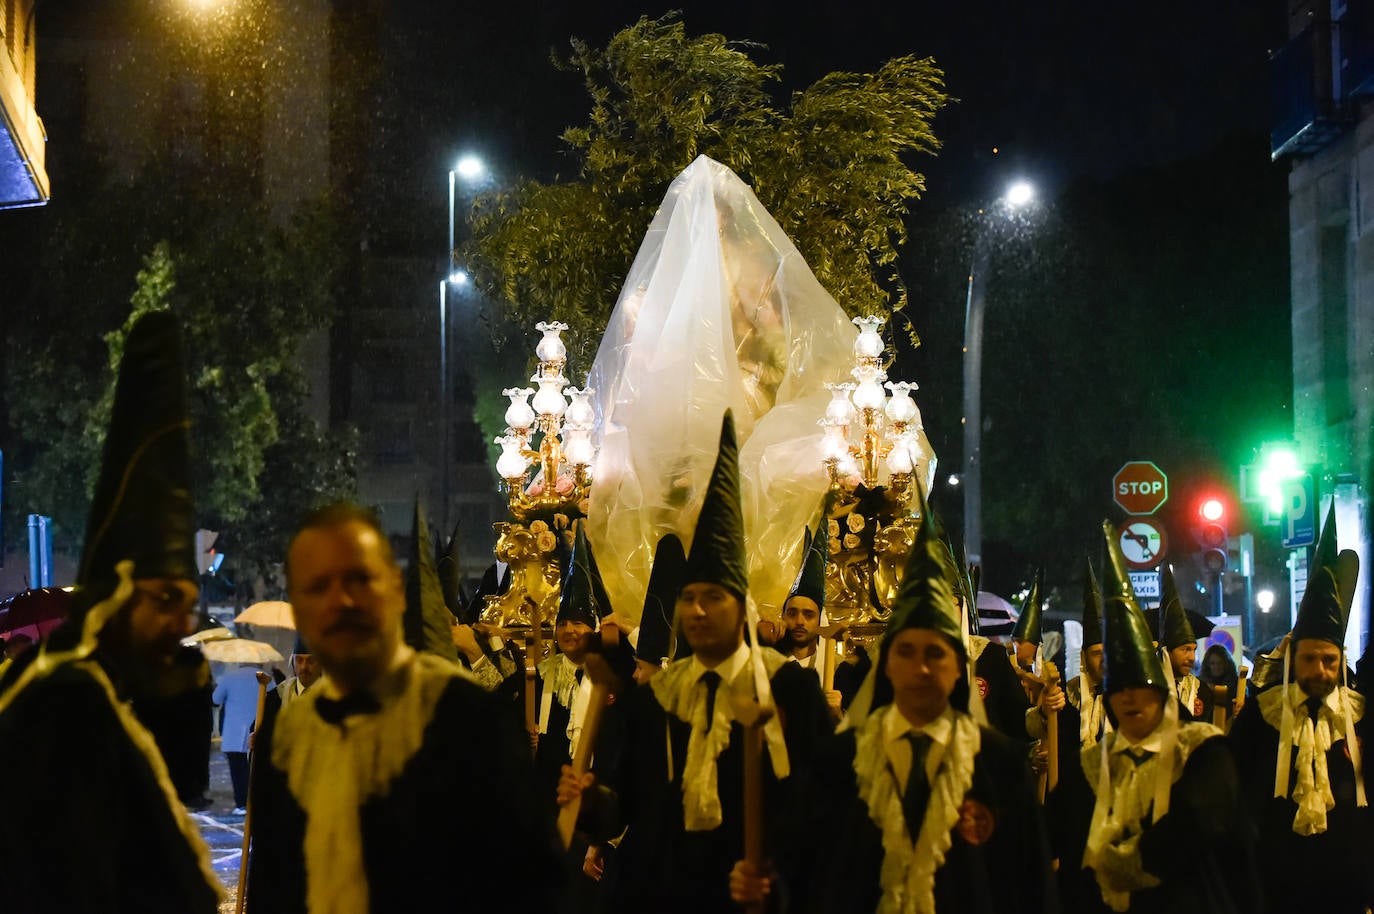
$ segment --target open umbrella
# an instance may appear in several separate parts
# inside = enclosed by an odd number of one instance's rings
[[[0,602],[0,633],[21,632],[40,638],[65,619],[72,602],[71,588],[38,588],[24,591]]]
[[[226,627],[216,627],[203,630],[195,633],[181,640],[183,645],[192,645],[198,643],[233,639],[236,635]]]
[[[211,640],[202,643],[202,650],[207,660],[225,663],[260,663],[281,662],[285,659],[277,649],[266,643],[242,638],[229,638],[231,639]]]
[[[248,607],[235,618],[234,622],[252,625],[291,629],[296,629],[291,605],[283,601],[261,601]]]

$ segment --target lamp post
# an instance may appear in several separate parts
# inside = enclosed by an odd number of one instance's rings
[[[468,277],[465,272],[456,268],[455,259],[456,205],[456,188],[460,179],[467,184],[475,183],[487,174],[484,162],[475,155],[467,154],[462,156],[448,173],[448,240],[446,274],[439,282],[440,385],[439,392],[441,426],[439,472],[441,480],[441,508],[438,513],[442,521],[444,536],[450,529],[450,472],[449,459],[451,426],[450,411],[451,379],[448,364],[449,333],[448,288],[450,284],[460,287],[467,285]]]
[[[991,241],[984,220],[977,231],[968,282],[963,353],[963,389],[964,393],[963,428],[964,463],[961,482],[964,493],[964,539],[968,562],[981,565],[981,377],[986,276],[989,261]],[[1001,202],[1007,210],[1015,210],[1032,203],[1035,195],[1033,186],[1022,180],[1009,187]],[[980,216],[985,220],[988,214],[980,209]]]

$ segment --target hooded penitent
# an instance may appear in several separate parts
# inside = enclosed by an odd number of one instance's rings
[[[189,468],[189,427],[183,347],[177,324],[169,312],[155,312],[139,317],[126,338],[99,475],[91,506],[74,604],[68,619],[78,634],[85,614],[96,603],[112,594],[119,580],[114,566],[125,559],[133,562],[133,578],[165,577],[195,581],[200,578],[194,552],[195,527]]]
[[[1043,641],[1041,620],[1044,585],[1043,568],[1036,568],[1032,585],[1021,606],[1018,618],[1011,636],[1019,641],[1040,645]]]
[[[1104,520],[1103,529],[1107,544],[1107,561],[1104,570],[1103,601],[1104,691],[1109,695],[1126,688],[1149,687],[1168,693],[1168,686],[1162,666],[1153,645],[1152,633],[1136,598],[1114,529],[1110,523]]]
[[[1196,643],[1198,637],[1182,604],[1177,586],[1170,566],[1166,563],[1161,570],[1161,601],[1160,605],[1161,625],[1160,644],[1170,651],[1186,644]]]
[[[684,584],[706,582],[718,584],[732,591],[743,601],[748,592],[748,567],[745,557],[745,544],[738,470],[738,446],[732,413],[727,409],[722,420],[718,453],[695,529],[688,557]]]
[[[1313,563],[1315,571],[1309,575],[1307,587],[1300,604],[1290,640],[1293,645],[1304,639],[1323,640],[1339,646],[1344,646],[1346,629],[1358,574],[1358,556],[1351,550],[1337,551],[1334,499],[1320,535]]]
[[[677,597],[683,586],[686,560],[681,542],[675,534],[667,534],[658,542],[641,617],[636,652],[637,658],[660,666],[666,658],[675,659],[685,653],[685,639],[678,637],[675,651],[673,643],[674,616]]]
[[[574,545],[567,562],[567,571],[561,585],[559,606],[556,621],[561,622],[575,621],[584,623],[590,627],[597,628],[601,618],[611,611],[594,557],[586,536],[585,520],[577,523]]]
[[[1363,713],[1359,697],[1342,682],[1333,693],[1338,711],[1333,715],[1324,702],[1315,722],[1305,713],[1295,716],[1293,708],[1307,698],[1291,675],[1291,661],[1300,641],[1310,639],[1328,642],[1342,648],[1341,670],[1346,669],[1343,652],[1345,632],[1358,574],[1358,556],[1351,550],[1338,551],[1334,499],[1321,531],[1305,593],[1301,599],[1284,662],[1284,683],[1282,689],[1271,689],[1260,694],[1260,707],[1266,721],[1279,731],[1279,750],[1276,756],[1275,797],[1290,796],[1290,774],[1296,778],[1290,797],[1296,805],[1293,832],[1307,836],[1327,831],[1327,812],[1335,805],[1321,747],[1344,737],[1355,775],[1357,807],[1367,807],[1363,774],[1362,751],[1353,726]],[[1290,766],[1289,758],[1298,760]]]
[[[1090,560],[1085,556],[1081,623],[1083,632],[1082,645],[1084,649],[1102,643],[1102,596]]]
[[[442,589],[445,604],[453,615],[460,618],[464,615],[468,600],[464,592],[461,550],[460,527],[456,524],[446,544],[440,544],[436,547],[435,566]]]
[[[450,628],[452,617],[445,603],[442,587],[434,565],[429,530],[417,498],[414,508],[410,553],[405,579],[406,606],[403,621],[404,636],[407,644],[416,650],[429,652],[456,663],[457,655]]]
[[[787,599],[798,596],[810,599],[823,611],[825,603],[825,568],[828,561],[828,536],[813,536],[809,528],[804,531],[803,544],[803,560],[797,576],[788,594]]]

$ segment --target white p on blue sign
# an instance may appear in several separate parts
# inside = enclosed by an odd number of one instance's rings
[[[1283,481],[1280,486],[1283,509],[1281,528],[1283,533],[1282,546],[1286,548],[1297,548],[1312,545],[1316,540],[1316,529],[1318,508],[1312,474],[1305,474],[1300,477]]]

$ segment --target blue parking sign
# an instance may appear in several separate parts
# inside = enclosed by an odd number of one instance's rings
[[[1298,548],[1312,545],[1316,540],[1316,517],[1318,509],[1313,478],[1310,473],[1299,477],[1284,481],[1280,484],[1283,503],[1282,526],[1283,537],[1281,545],[1285,548]]]

